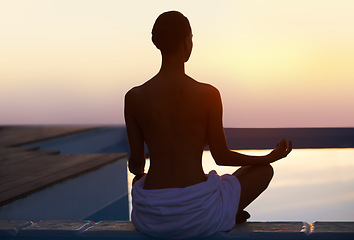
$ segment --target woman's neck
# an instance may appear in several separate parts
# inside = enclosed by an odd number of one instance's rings
[[[173,54],[175,55],[166,56],[162,56],[162,62],[161,67],[159,73],[166,76],[176,77],[185,75],[185,67],[183,59],[179,54]]]

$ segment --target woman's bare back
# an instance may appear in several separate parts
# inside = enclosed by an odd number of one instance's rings
[[[157,75],[149,81],[142,85],[131,90],[131,102],[135,103],[133,107],[136,120],[140,127],[146,143],[148,146],[150,157],[150,168],[145,181],[145,189],[154,189],[176,187],[186,187],[206,180],[202,167],[202,155],[204,147],[207,145],[207,131],[208,117],[211,99],[210,92],[213,87],[206,84],[200,83],[185,75],[177,79],[164,79],[163,76]]]

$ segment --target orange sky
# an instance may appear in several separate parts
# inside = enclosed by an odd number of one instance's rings
[[[17,0],[0,2],[0,79],[1,83],[0,106],[0,124],[123,124],[123,98],[126,91],[152,77],[159,70],[160,56],[150,41],[150,31],[157,16],[164,11],[175,9],[185,14],[190,20],[194,36],[194,48],[191,58],[186,67],[188,74],[200,81],[207,82],[218,87],[222,94],[224,106],[224,122],[226,127],[354,127],[353,93],[354,85],[354,38],[353,17],[354,1],[336,0],[230,1],[177,1],[173,4],[168,1],[143,1],[139,3],[126,1],[52,0]]]

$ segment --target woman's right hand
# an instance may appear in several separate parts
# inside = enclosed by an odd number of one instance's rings
[[[271,150],[273,151],[267,155],[267,158],[269,158],[269,163],[271,163],[287,156],[292,150],[292,141],[290,140],[288,146],[286,141],[283,137],[277,144],[275,149]]]
[[[145,173],[141,173],[143,174],[139,174],[135,176],[132,182],[132,186],[133,185],[139,180],[147,174]]]

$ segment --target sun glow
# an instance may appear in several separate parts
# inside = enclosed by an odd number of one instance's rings
[[[212,1],[179,1],[173,4],[165,1],[143,1],[137,9],[135,3],[119,1],[70,1],[3,1],[0,8],[0,52],[2,94],[0,98],[1,124],[44,124],[86,124],[89,116],[90,123],[123,124],[123,94],[132,87],[143,83],[158,71],[161,57],[150,41],[150,31],[156,17],[164,11],[175,9],[185,14],[191,22],[194,38],[194,48],[190,61],[186,64],[187,73],[198,80],[217,86],[223,96],[225,125],[229,127],[330,127],[354,126],[354,111],[351,106],[354,96],[351,92],[354,87],[354,71],[352,67],[354,60],[354,31],[352,27],[354,2],[344,0],[284,1]],[[73,115],[66,112],[78,112]]]

